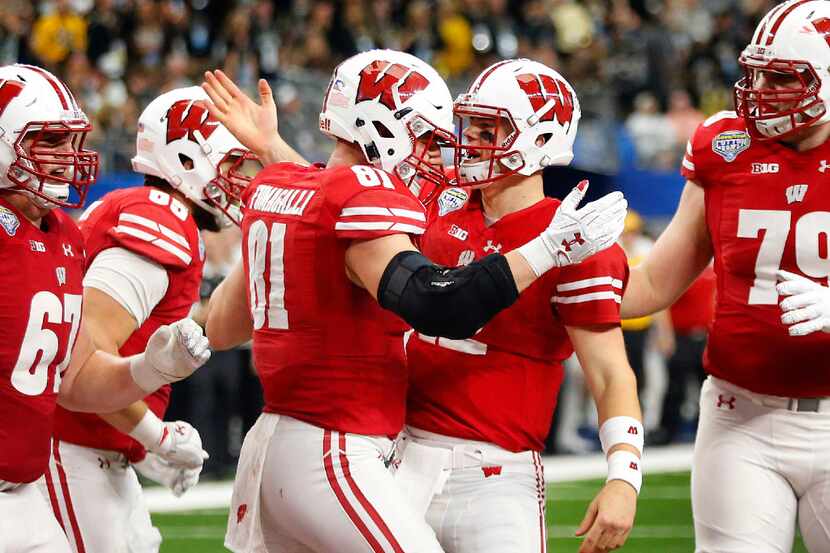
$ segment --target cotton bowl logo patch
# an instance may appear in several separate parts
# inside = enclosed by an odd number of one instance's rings
[[[745,131],[726,131],[717,135],[712,142],[712,150],[723,158],[727,162],[733,162],[739,154],[747,149],[750,145],[750,135]]]
[[[466,191],[460,188],[448,188],[439,196],[438,200],[439,212],[439,216],[443,216],[449,213],[462,208],[468,199],[469,195]]]
[[[14,212],[4,207],[0,206],[0,224],[9,236],[14,236],[20,224],[18,218]]]

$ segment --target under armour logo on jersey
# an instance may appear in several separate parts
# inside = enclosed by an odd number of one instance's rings
[[[62,286],[66,284],[66,271],[65,267],[57,267],[56,270],[56,275],[59,286]]]
[[[639,468],[638,463],[637,463],[633,461],[631,462],[630,463],[629,468],[632,470],[639,471]]]
[[[494,244],[492,240],[488,240],[486,245],[483,247],[483,251],[486,252],[492,251],[495,253],[500,253],[501,247],[502,249],[502,244]]]
[[[826,160],[820,160],[820,164],[818,170],[819,172],[824,173],[829,169],[830,169],[830,163]]]
[[[731,396],[727,399],[721,394],[719,393],[716,407],[720,408],[723,406],[727,406],[732,411],[735,407],[736,396]]]
[[[809,185],[803,184],[798,184],[787,187],[785,192],[788,204],[792,204],[796,202],[802,202],[806,194]]]
[[[574,239],[570,240],[563,240],[562,245],[567,253],[571,251],[571,246],[577,245],[581,245],[585,243],[585,240],[581,237],[581,233],[574,233]]]
[[[65,256],[74,257],[74,253],[72,249],[72,245],[70,244],[65,244],[65,242],[62,246],[63,248],[63,252]]]
[[[502,466],[483,466],[482,469],[485,478],[493,476],[500,475],[502,471]]]
[[[638,435],[639,433],[637,427],[632,425],[628,428],[627,433],[633,435]]]

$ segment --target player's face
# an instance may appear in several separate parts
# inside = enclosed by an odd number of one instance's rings
[[[58,177],[69,177],[72,167],[66,163],[65,157],[60,155],[76,151],[75,142],[75,135],[72,133],[52,131],[35,131],[27,134],[20,143],[26,153],[38,159],[40,168],[44,173]]]
[[[438,135],[431,132],[427,132],[420,136],[416,141],[413,151],[414,156],[418,159],[422,159],[431,166],[435,168],[440,168],[443,166],[442,153],[442,148],[447,147],[447,141],[443,139]]]
[[[465,161],[474,162],[489,160],[494,154],[493,148],[504,142],[509,132],[508,126],[501,118],[489,117],[470,117],[465,124],[463,118],[461,124],[465,125],[462,132],[463,145],[466,146],[464,153]]]
[[[801,89],[803,85],[802,79],[794,72],[782,72],[767,70],[756,70],[753,75],[753,87],[757,89],[763,89],[779,91],[796,90]],[[783,101],[779,102],[770,102],[770,106],[778,110],[787,110],[796,107],[797,102],[793,101]]]

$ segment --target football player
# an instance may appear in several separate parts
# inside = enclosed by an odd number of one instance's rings
[[[736,111],[716,113],[696,130],[681,166],[687,181],[675,216],[642,265],[633,270],[622,304],[623,317],[637,316],[667,308],[714,258],[717,303],[704,361],[709,377],[703,386],[692,477],[692,499],[697,553],[758,553],[791,551],[797,524],[810,553],[830,551],[829,467],[826,460],[830,454],[830,336],[823,332],[800,335],[826,327],[820,306],[830,272],[827,252],[830,229],[830,196],[823,190],[830,153],[830,42],[830,3],[816,0],[796,0],[777,5],[761,20],[750,43],[738,58],[745,76],[734,85]],[[777,284],[781,270],[785,281]]]
[[[45,500],[32,483],[48,470],[55,403],[79,411],[113,411],[127,406],[168,383],[184,378],[208,358],[207,341],[194,321],[187,319],[154,328],[143,352],[137,347],[130,357],[122,358],[97,350],[86,324],[81,324],[81,314],[85,257],[83,238],[74,221],[58,207],[80,208],[97,172],[97,154],[83,147],[91,126],[66,85],[45,70],[34,66],[15,65],[0,67],[0,247],[9,268],[1,274],[0,313],[4,331],[0,337],[0,443],[0,550],[51,553],[69,553],[67,538]]]
[[[199,296],[204,253],[199,230],[215,231],[239,221],[239,208],[233,201],[250,179],[242,171],[258,169],[258,163],[231,134],[210,115],[205,106],[207,95],[199,86],[172,90],[153,100],[139,117],[133,169],[145,176],[145,186],[114,191],[90,205],[79,221],[85,240],[88,266],[84,281],[84,316],[97,347],[116,355],[127,355],[143,350],[154,329],[186,316]],[[169,401],[170,386],[164,386],[143,400],[119,412],[101,415],[75,413],[58,407],[55,426],[53,451],[41,491],[48,496],[75,552],[104,551],[158,552],[161,536],[152,525],[133,466],[140,473],[171,488],[178,497],[197,482],[205,454],[198,431],[184,421],[161,422]]]
[[[563,374],[562,362],[575,350],[598,408],[602,445],[608,460],[607,482],[591,504],[576,534],[585,536],[580,553],[598,553],[622,547],[632,526],[642,479],[640,460],[644,443],[635,376],[627,362],[618,309],[628,272],[625,254],[617,244],[580,263],[549,270],[511,306],[500,313],[469,340],[456,340],[415,333],[407,343],[407,362],[410,374],[405,431],[401,437],[396,478],[435,532],[446,553],[528,553],[546,550],[545,487],[540,456],[549,428]],[[468,264],[493,252],[517,248],[543,230],[558,209],[568,209],[567,202],[544,197],[542,170],[547,166],[569,164],[581,112],[575,91],[560,74],[538,62],[523,59],[501,61],[487,68],[454,103],[459,132],[455,168],[458,186],[444,190],[435,204],[434,217],[419,242],[422,253],[445,265]]]
[[[380,49],[351,57],[335,69],[320,114],[320,130],[338,141],[325,169],[287,162],[267,166],[244,193],[243,266],[232,272],[211,298],[207,329],[225,348],[248,339],[253,331],[255,362],[265,390],[266,411],[246,438],[240,460],[225,545],[234,551],[394,551],[441,552],[433,532],[400,494],[386,466],[392,452],[391,439],[402,429],[407,381],[403,336],[408,323],[423,333],[462,339],[470,336],[547,270],[579,261],[611,245],[620,231],[626,203],[618,194],[576,210],[586,187],[577,187],[568,198],[568,207],[546,221],[528,243],[505,255],[494,254],[456,269],[436,265],[415,249],[410,238],[423,233],[427,219],[422,205],[406,186],[418,177],[435,183],[444,179],[438,140],[452,143],[452,101],[447,87],[432,67],[411,55]],[[207,84],[219,114],[242,114],[233,104],[245,101],[230,88]]]

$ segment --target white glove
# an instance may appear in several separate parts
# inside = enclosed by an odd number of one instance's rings
[[[176,497],[179,497],[198,483],[200,473],[202,469],[201,466],[197,468],[187,468],[174,465],[170,463],[158,455],[148,452],[144,460],[132,465],[139,473],[145,477],[169,488]]]
[[[191,319],[185,318],[169,325],[160,326],[151,336],[144,353],[130,357],[130,370],[135,383],[149,394],[164,385],[187,377],[208,360],[210,356],[209,343],[200,326]]]
[[[526,260],[537,277],[554,267],[561,267],[578,263],[615,243],[622,232],[627,209],[627,202],[621,192],[613,192],[577,210],[588,188],[588,181],[582,181],[566,196],[557,210],[549,226],[536,238],[516,249]]]
[[[779,303],[782,310],[781,320],[784,325],[791,325],[788,330],[790,336],[803,336],[820,330],[824,332],[830,333],[830,289],[802,276],[779,269],[777,275],[782,282],[777,284],[778,295],[789,296]]]
[[[163,422],[151,411],[147,410],[144,416],[128,435],[140,443],[149,451],[157,454],[169,463],[186,468],[200,468],[208,455],[202,448],[202,442],[198,431],[188,423],[183,421]]]

